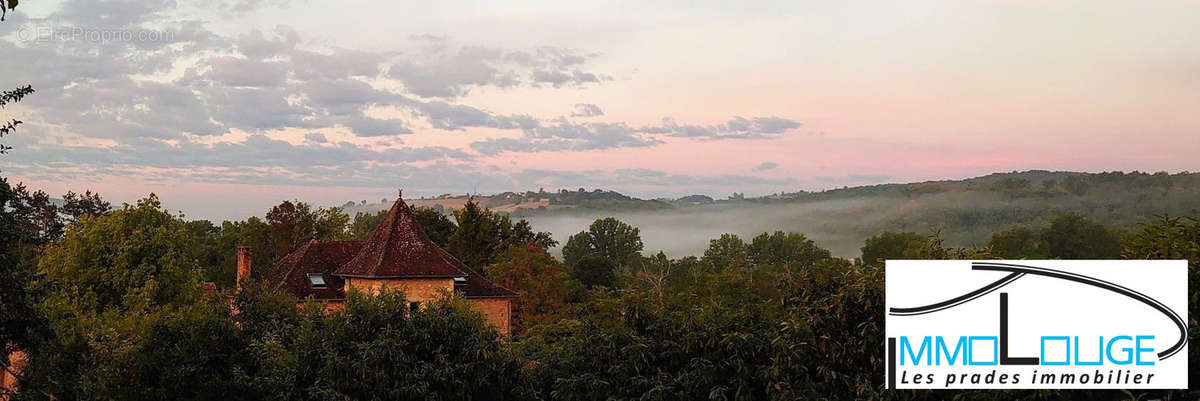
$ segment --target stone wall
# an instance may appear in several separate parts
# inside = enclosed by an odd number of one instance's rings
[[[484,315],[485,321],[497,328],[501,335],[506,338],[510,335],[511,325],[511,300],[507,298],[471,298],[467,300],[472,302],[475,310],[480,312]]]
[[[402,279],[381,279],[347,278],[345,282],[345,289],[348,294],[352,289],[367,294],[378,294],[384,288],[399,291],[404,290],[407,300],[418,302],[428,302],[439,298],[443,293],[452,294],[454,282],[449,278],[424,278]]]

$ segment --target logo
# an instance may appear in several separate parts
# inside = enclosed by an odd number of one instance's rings
[[[1187,389],[1187,260],[1062,260],[961,261],[888,260],[886,264],[885,339],[887,388],[892,389],[1103,389],[1108,388]]]

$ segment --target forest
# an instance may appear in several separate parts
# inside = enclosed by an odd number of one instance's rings
[[[342,400],[346,399],[613,400],[638,399],[782,400],[805,399],[927,400],[946,398],[992,400],[1196,399],[1197,391],[1070,391],[944,392],[883,390],[883,261],[889,258],[931,259],[1038,258],[1065,259],[1110,258],[1191,260],[1190,284],[1195,288],[1200,257],[1200,221],[1194,216],[1155,216],[1131,225],[1109,226],[1081,214],[1065,213],[1038,225],[1018,225],[992,233],[986,242],[974,247],[948,247],[942,232],[883,231],[862,239],[858,257],[842,258],[800,232],[770,231],[746,237],[728,233],[711,239],[702,255],[673,258],[646,248],[636,222],[602,217],[568,238],[555,238],[527,222],[471,202],[447,215],[430,208],[415,208],[427,236],[490,280],[518,292],[512,336],[502,336],[454,297],[411,313],[402,293],[352,294],[346,308],[327,314],[318,304],[298,309],[296,300],[249,282],[234,292],[234,249],[241,244],[255,249],[255,266],[265,266],[309,240],[364,238],[383,217],[383,212],[348,215],[338,208],[319,208],[300,201],[283,201],[259,217],[213,224],[166,212],[155,195],[116,208],[94,192],[64,194],[61,207],[43,192],[1,181],[0,343],[5,357],[20,350],[26,359],[18,371],[19,391],[7,395],[19,400],[84,399]],[[1189,306],[1194,341],[1197,293],[1191,292]],[[1192,381],[1198,379],[1195,347],[1188,349]],[[217,283],[218,293],[205,293],[205,282]],[[546,250],[561,247],[561,259]]]

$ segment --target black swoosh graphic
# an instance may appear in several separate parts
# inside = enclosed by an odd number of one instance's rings
[[[1026,273],[1014,272],[994,282],[975,290],[957,297],[925,306],[906,308],[900,308],[894,307],[889,309],[889,314],[896,316],[909,316],[925,314],[951,308],[970,301],[988,294],[1016,280],[1025,275]]]
[[[1167,316],[1178,327],[1180,336],[1177,342],[1158,354],[1161,360],[1172,356],[1184,348],[1187,342],[1187,324],[1180,316],[1157,300],[1131,289],[1103,280],[1068,272],[1045,268],[1012,264],[988,262],[975,262],[971,264],[974,270],[1018,272],[1062,279],[1076,282],[1104,289],[1129,297],[1152,307]]]

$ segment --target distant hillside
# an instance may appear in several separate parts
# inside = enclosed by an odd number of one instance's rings
[[[538,229],[551,231],[560,240],[585,228],[593,219],[610,215],[641,227],[647,251],[665,250],[671,256],[700,255],[711,239],[727,232],[749,237],[761,232],[780,230],[803,233],[841,256],[856,257],[865,238],[886,231],[912,231],[923,234],[940,232],[949,246],[979,245],[986,242],[993,232],[1019,225],[1041,227],[1054,217],[1068,213],[1078,213],[1111,226],[1127,228],[1160,214],[1181,215],[1200,215],[1200,174],[1090,173],[1027,171],[995,174],[970,179],[867,186],[817,192],[800,192],[752,198],[716,200],[711,204],[674,201],[672,209],[648,213],[635,211],[558,213],[530,213],[525,216]]]
[[[675,205],[659,200],[644,200],[630,197],[617,192],[597,189],[590,191],[581,188],[575,191],[563,190],[555,192],[538,191],[516,192],[506,192],[494,195],[474,196],[475,200],[485,207],[498,211],[515,214],[524,214],[571,211],[576,212],[603,211],[630,211],[671,209]],[[461,208],[469,200],[467,195],[456,196],[447,194],[433,198],[425,198],[405,199],[410,205],[431,207],[447,212]],[[373,212],[387,208],[391,204],[386,201],[378,204],[355,204],[349,202],[341,207],[351,215],[357,212]]]
[[[1200,173],[1094,173],[1027,171],[995,174],[968,179],[865,186],[815,192],[798,192],[748,198],[736,196],[720,200],[697,194],[674,200],[642,200],[606,190],[508,193],[476,197],[484,206],[530,220],[536,229],[551,231],[559,241],[586,228],[595,218],[614,216],[641,228],[647,251],[665,250],[672,256],[703,253],[709,240],[727,232],[747,236],[775,229],[803,233],[842,256],[856,256],[865,238],[883,231],[912,231],[924,234],[940,231],[949,246],[984,244],[993,232],[1018,225],[1039,226],[1064,213],[1078,213],[1114,227],[1128,227],[1159,214],[1200,214]],[[444,196],[432,199],[413,199],[412,204],[452,210],[461,207],[467,197]],[[350,214],[360,210],[381,210],[384,204],[347,207]]]

